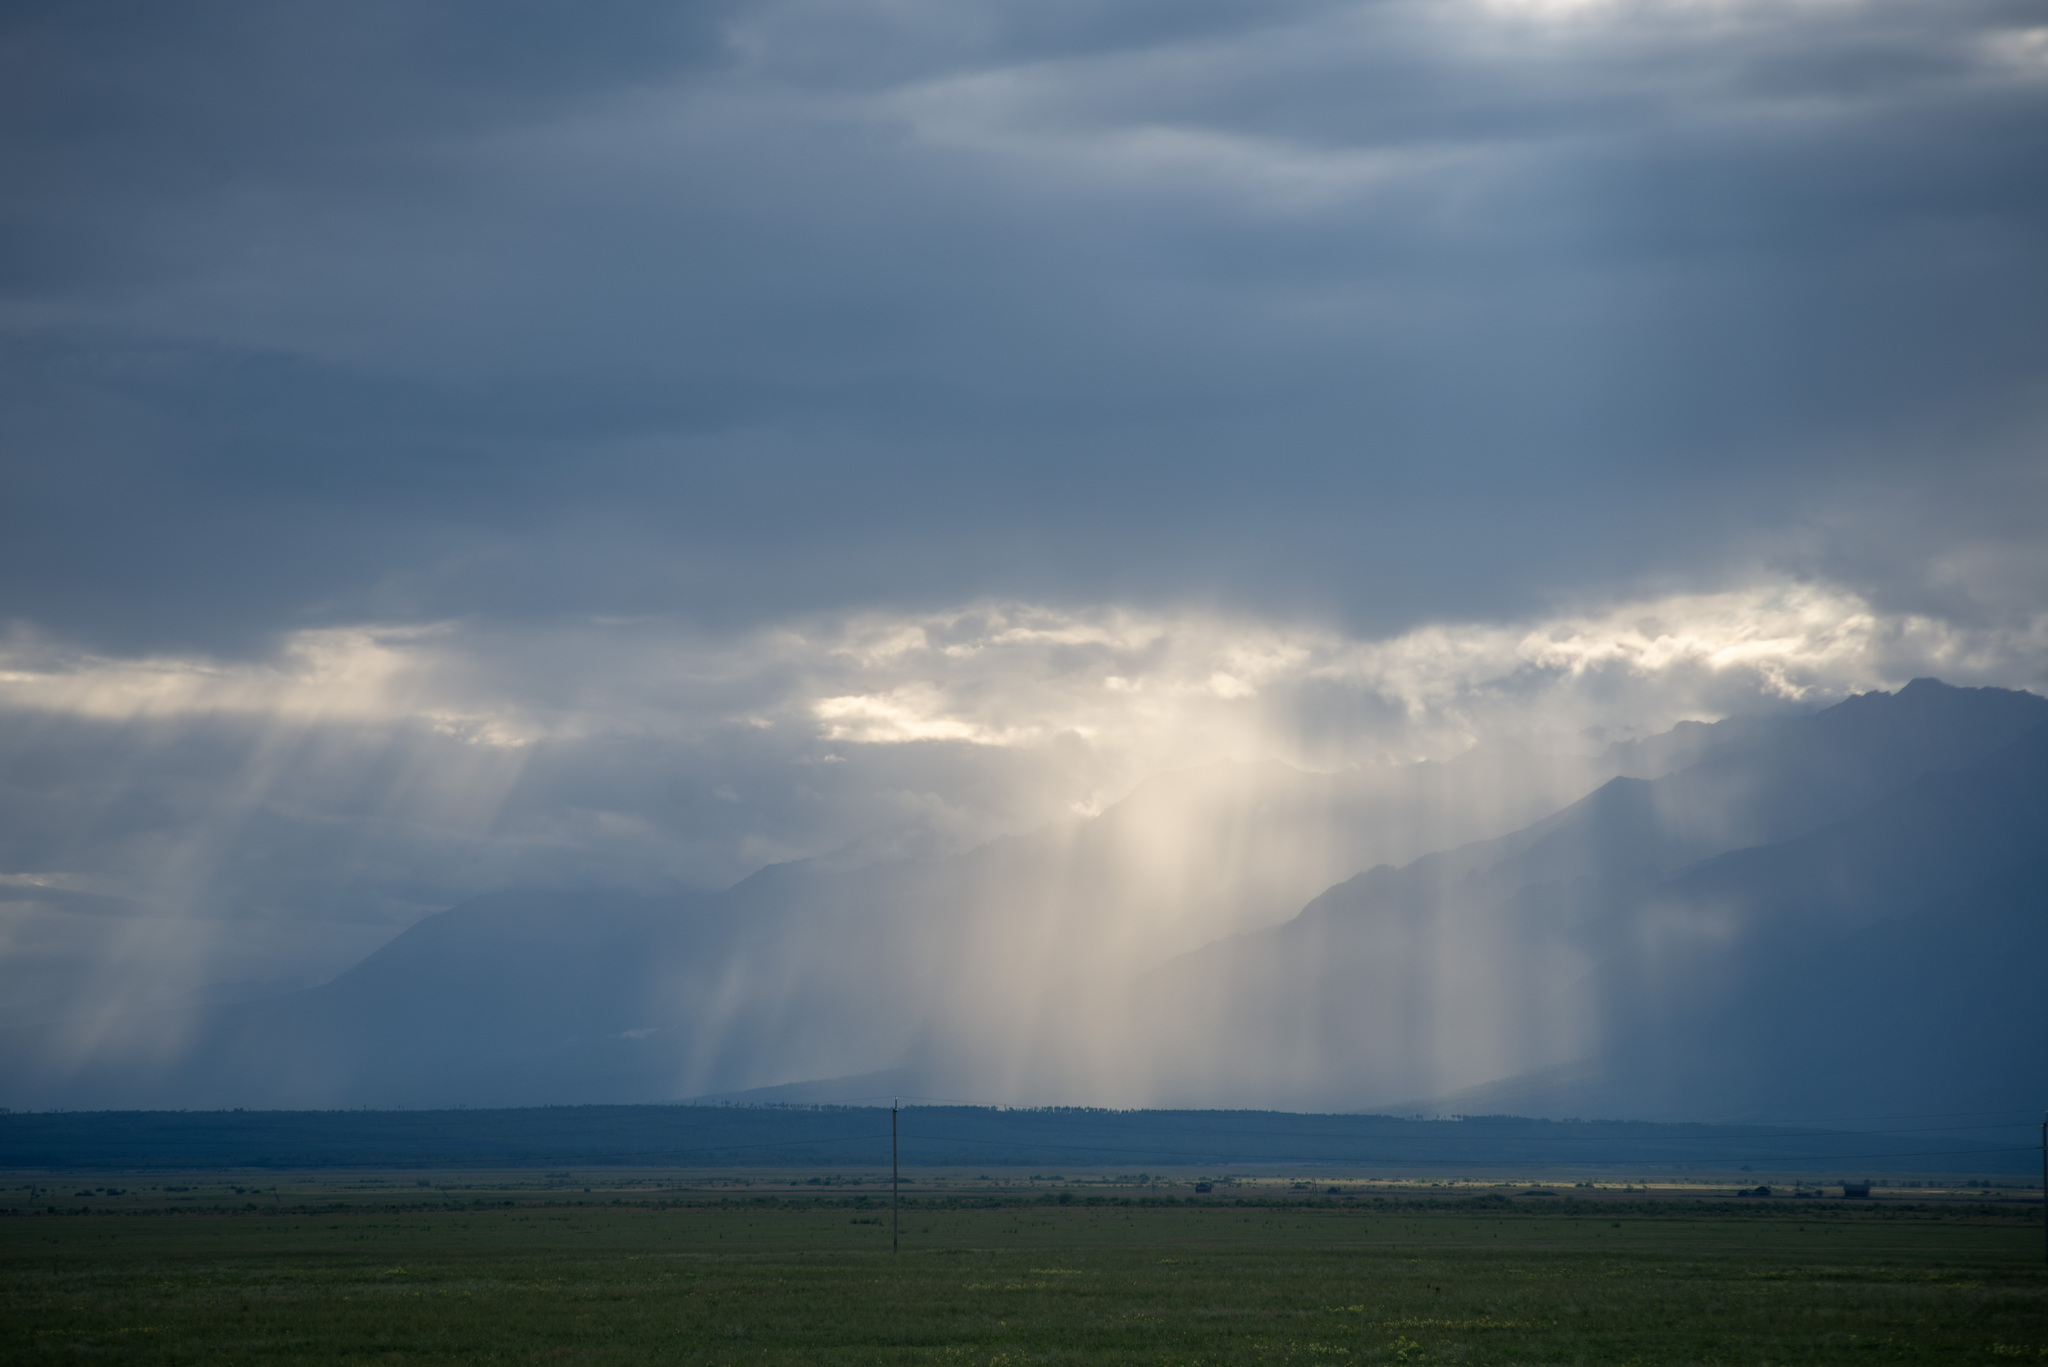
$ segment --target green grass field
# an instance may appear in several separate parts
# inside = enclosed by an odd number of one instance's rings
[[[594,1189],[533,1181],[284,1182],[272,1177],[184,1186],[159,1176],[107,1193],[46,1180],[13,1192],[18,1214],[0,1220],[0,1358],[7,1362],[239,1362],[1314,1363],[2048,1363],[2048,1289],[2038,1208],[1898,1198],[1871,1202],[1692,1200],[1680,1194],[1492,1197],[1297,1193],[1284,1184],[1232,1188],[1205,1201],[1099,1193],[926,1186],[903,1215],[903,1253],[890,1255],[886,1194],[796,1191],[784,1180],[692,1186],[670,1179]]]

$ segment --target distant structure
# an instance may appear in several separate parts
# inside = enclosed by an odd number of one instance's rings
[[[1845,1199],[1871,1199],[1872,1181],[1866,1180],[1859,1183],[1843,1182],[1843,1195]]]

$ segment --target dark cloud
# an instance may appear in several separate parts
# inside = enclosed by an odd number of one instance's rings
[[[1549,596],[1778,571],[1844,573],[1866,589],[1910,595],[1985,546],[2020,555],[2013,490],[2037,518],[2048,176],[2048,62],[2032,10],[2005,3],[1748,6],[887,5],[737,4],[672,6],[14,6],[2,31],[6,506],[0,517],[0,613],[115,647],[251,649],[280,629],[368,618],[660,611],[731,624],[866,603],[931,605],[987,592],[1084,600],[1209,598],[1392,629],[1434,616],[1520,613]],[[1945,512],[1874,547],[1865,518],[1934,490]]]

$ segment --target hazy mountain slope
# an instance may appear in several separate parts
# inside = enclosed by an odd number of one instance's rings
[[[1769,1114],[1795,1097],[1799,1075],[1726,1062],[1795,1028],[1835,1049],[1883,1036],[1861,984],[1889,982],[1890,953],[1926,954],[1944,932],[2026,944],[2024,854],[2042,843],[2032,731],[2048,720],[2048,700],[1923,682],[1809,714],[1690,727],[1587,759],[1480,753],[1454,763],[1306,774],[1277,765],[1227,765],[1159,777],[1102,814],[942,858],[825,859],[768,868],[723,893],[642,897],[574,889],[496,894],[426,919],[326,986],[254,1003],[13,1036],[0,1045],[0,1092],[14,1105],[469,1105],[660,1099],[866,1074],[931,1095],[1025,1102],[1368,1108],[1510,1078],[1530,1107],[1635,1115]],[[1863,965],[1818,1028],[1785,1004],[1787,966],[1831,955]],[[1940,1013],[1980,1008],[1944,970],[1890,989],[1938,1038]],[[1695,1089],[1651,1094],[1630,1080],[1660,1069]],[[1944,889],[1975,888],[1965,912],[1937,917]]]
[[[809,883],[805,893],[761,899],[735,963],[749,983],[743,1024],[721,1025],[733,1056],[752,1041],[776,1040],[775,1067],[762,1069],[761,1083],[862,1072],[899,1059],[913,1038],[939,1038],[973,1060],[970,1091],[942,1085],[939,1095],[1008,1098],[1033,1069],[1031,1025],[1050,998],[1117,991],[1131,976],[1203,942],[1282,921],[1329,881],[1402,850],[1407,858],[1452,831],[1483,832],[1547,810],[1591,787],[1611,760],[1484,753],[1453,763],[1316,775],[1268,764],[1218,766],[1154,780],[1095,820],[997,841],[955,859],[877,866],[846,875],[791,869],[762,879]],[[856,1042],[872,1051],[858,1062],[839,1051]],[[849,927],[847,934],[817,934],[826,925]],[[739,1085],[723,1076],[705,1090]]]
[[[2023,852],[2048,830],[2016,790],[1999,786],[2017,760],[1990,758],[2048,719],[2048,700],[1999,690],[1962,690],[1922,680],[1894,695],[1866,694],[1654,781],[1618,779],[1561,813],[1512,836],[1358,876],[1316,899],[1285,926],[1208,946],[1142,978],[1121,1009],[1124,1037],[1066,1041],[1050,1030],[1039,1048],[1049,1076],[1082,1072],[1072,1055],[1115,1050],[1117,1085],[1142,1102],[1370,1108],[1599,1054],[1615,1033],[1642,1029],[1641,996],[1686,989],[1708,1000],[1745,989],[1748,980],[1705,955],[1706,929],[1683,946],[1667,932],[1713,902],[1712,879],[1734,875],[1703,867],[1689,913],[1652,890],[1699,861],[1749,845],[1767,848],[1734,860],[1756,896],[1832,879],[1856,915],[1875,920],[1911,888],[1934,886],[1958,865],[1975,868],[1984,848]],[[1771,850],[1862,811],[1893,824],[1868,840],[1888,844],[1897,859],[1872,883],[1843,882],[1853,856],[1775,855]],[[1878,805],[1933,775],[1972,764],[1970,817],[1958,795],[1953,820],[1928,820],[1911,840],[1912,816],[1885,818]],[[1637,946],[1623,965],[1613,958],[1621,945]]]
[[[621,1032],[636,1028],[651,984],[646,948],[656,932],[687,909],[680,899],[526,890],[484,896],[424,921],[326,985],[265,1000],[217,1007],[185,1016],[147,1015],[104,1026],[96,1054],[73,1063],[47,1038],[7,1042],[9,1092],[58,1096],[72,1105],[332,1105],[340,1101],[414,1103],[443,1092],[459,1103],[497,1096],[544,1101],[558,1081],[548,1061],[570,1063],[586,1077],[588,1094],[636,1093],[640,1083],[607,1081],[599,1060],[620,1052]]]
[[[1313,774],[1270,763],[1220,765],[1154,778],[1099,816],[1005,839],[944,859],[893,858],[850,867],[843,857],[770,867],[721,894],[650,898],[587,890],[526,890],[483,897],[422,921],[330,984],[267,1001],[100,1025],[96,1032],[18,1032],[0,1048],[0,1082],[13,1104],[480,1104],[673,1098],[889,1067],[924,1030],[997,1043],[1022,1037],[1014,1025],[1063,982],[1114,982],[1208,940],[1283,920],[1319,889],[1364,865],[1517,826],[1585,792],[1621,765],[1660,763],[1658,755],[1548,757],[1487,750],[1454,761]],[[982,1052],[983,1080],[1013,1065],[998,1046]]]
[[[1608,949],[1586,988],[1603,1004],[1602,1049],[1563,1074],[1515,1078],[1456,1097],[1453,1109],[1508,1105],[1521,1114],[1847,1119],[1900,1110],[1959,1111],[2031,1106],[2048,1090],[2048,995],[2038,983],[2048,959],[2048,727],[2043,727],[1964,771],[1930,776],[1819,833],[1714,859],[1658,886],[1591,932]]]

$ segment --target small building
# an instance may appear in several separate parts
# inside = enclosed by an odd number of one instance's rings
[[[1859,1183],[1843,1182],[1843,1195],[1845,1199],[1871,1199],[1872,1181],[1866,1180]]]

